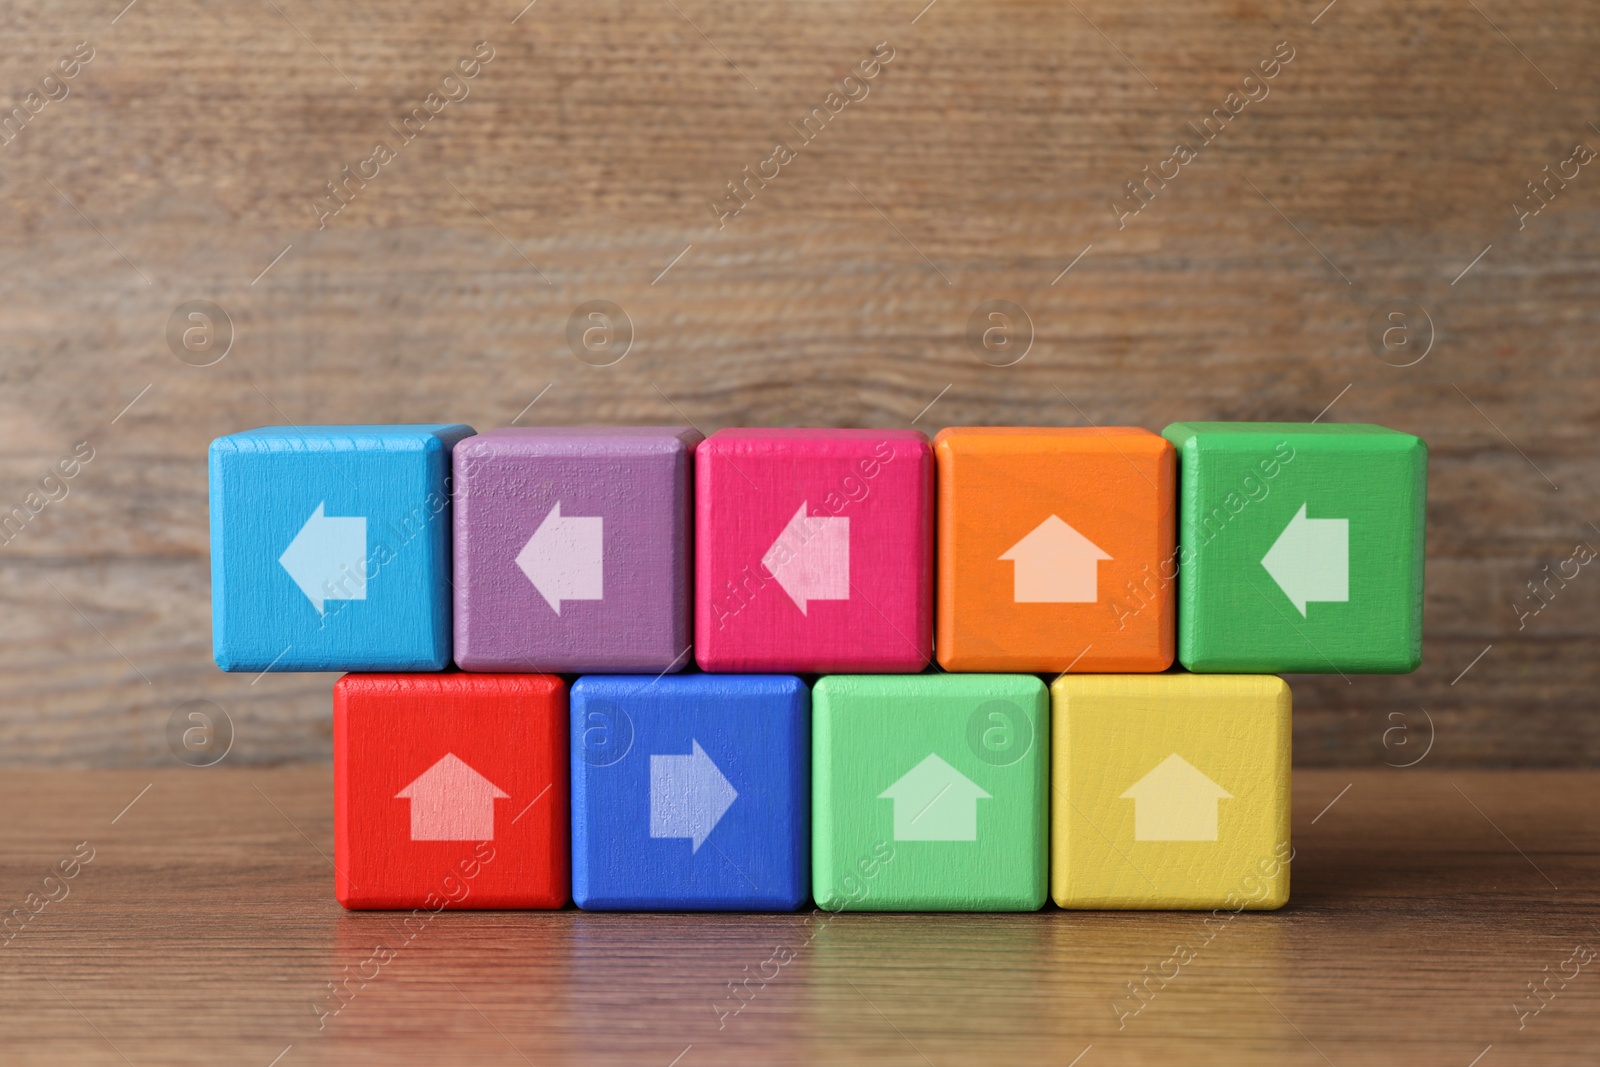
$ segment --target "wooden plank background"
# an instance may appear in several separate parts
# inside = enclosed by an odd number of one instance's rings
[[[1592,764],[1600,753],[1595,568],[1588,567],[1520,624],[1514,605],[1582,542],[1600,546],[1595,467],[1598,174],[1572,161],[1577,145],[1600,146],[1593,8],[1576,2],[1203,2],[781,2],[512,0],[365,4],[79,0],[0,7],[0,199],[0,513],[25,503],[49,468],[86,441],[94,458],[0,549],[0,762],[109,764],[168,762],[167,720],[186,700],[214,701],[235,725],[234,762],[326,759],[329,676],[222,676],[210,663],[204,447],[213,436],[268,423],[467,421],[475,426],[688,421],[707,432],[726,425],[1134,424],[1157,428],[1180,418],[1372,421],[1423,435],[1433,448],[1425,664],[1413,677],[1295,678],[1297,759],[1304,764]],[[1235,110],[1252,68],[1292,49],[1293,59],[1137,215],[1119,220],[1113,203],[1216,108]],[[965,341],[974,309],[997,298],[1026,308],[1034,340],[1020,363],[990,366]],[[623,307],[635,337],[620,363],[594,367],[567,346],[568,316],[591,299]],[[175,308],[198,299],[226,310],[232,346],[214,366],[166,339]],[[881,41],[893,56],[809,144],[793,131]],[[719,221],[712,204],[784,139],[796,156],[735,216]],[[1424,307],[1407,322],[1417,363],[1368,343],[1368,321],[1398,299]],[[315,203],[382,141],[395,156],[319,229]],[[482,40],[493,55],[464,86],[443,79]],[[69,82],[44,81],[81,41],[94,53]],[[405,142],[400,118],[460,93]]]

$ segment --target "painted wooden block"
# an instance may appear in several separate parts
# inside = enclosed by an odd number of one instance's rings
[[[1290,847],[1291,695],[1283,679],[1259,675],[1226,676],[1173,673],[1160,675],[1061,676],[1052,686],[1052,897],[1060,907],[1083,909],[1182,909],[1271,910],[1288,900]]]
[[[573,684],[571,706],[573,899],[587,910],[709,910],[790,911],[808,898],[810,737],[809,693],[803,681],[793,676],[695,674],[678,676],[585,676]]]
[[[349,909],[559,908],[568,900],[569,874],[567,731],[567,692],[561,678],[545,675],[474,675],[453,673],[347,675],[335,682],[333,698],[336,896]]]
[[[266,427],[214,440],[209,455],[214,659],[224,671],[435,670],[448,666],[451,654],[449,469],[451,447],[474,431],[462,425]]]
[[[1140,428],[950,428],[939,433],[934,444],[938,467],[938,593],[936,650],[940,664],[951,671],[1154,672],[1170,668],[1174,656],[1175,528],[1176,492],[1174,447],[1163,438]]]
[[[813,897],[821,908],[880,911],[1026,911],[1041,907],[1046,893],[1047,696],[1043,683],[1035,677],[1014,675],[829,676],[818,681],[813,692]]]
[[[457,448],[454,455],[454,531],[455,661],[471,671],[603,671],[656,673],[681,669],[691,661],[692,454],[701,437],[695,430],[672,427],[630,428],[517,428],[486,431]]]
[[[733,429],[714,432],[696,451],[696,657],[707,671],[884,672],[921,670],[931,657],[933,456],[926,438],[916,431],[817,429]]]
[[[1427,447],[1418,437],[1370,425],[1267,423],[1175,423],[1163,432],[1178,449],[1180,470],[1178,659],[1192,672],[1406,673],[1421,663]]]

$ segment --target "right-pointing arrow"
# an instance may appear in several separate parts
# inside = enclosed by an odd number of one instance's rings
[[[1311,602],[1345,603],[1349,601],[1348,580],[1349,570],[1348,519],[1308,519],[1306,503],[1302,505],[1260,562],[1303,617],[1307,616],[1307,605]]]
[[[692,740],[692,752],[688,755],[650,755],[650,837],[655,838],[689,838],[692,842],[692,853],[697,852],[739,794],[696,740]]]

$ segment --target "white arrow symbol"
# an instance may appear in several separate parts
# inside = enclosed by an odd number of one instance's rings
[[[1348,519],[1307,519],[1307,505],[1303,504],[1260,562],[1302,615],[1306,616],[1308,602],[1344,603],[1349,601],[1348,582],[1349,563],[1348,542]]]
[[[366,517],[325,517],[323,501],[316,508],[277,560],[321,616],[325,600],[366,600]]]
[[[453,753],[448,753],[400,791],[395,798],[410,800],[411,841],[486,841],[494,839],[494,800],[510,797],[492,782]]]
[[[696,741],[692,739],[692,752],[688,755],[650,755],[651,790],[650,833],[651,838],[687,838],[692,840],[692,853],[697,852],[739,794]]]
[[[1232,798],[1232,794],[1174,752],[1126,790],[1119,798],[1135,800],[1135,841],[1218,841],[1218,801]]]
[[[558,616],[562,600],[603,600],[603,519],[599,517],[562,517],[558,500],[517,556],[515,562]]]
[[[1113,558],[1056,515],[1052,514],[998,558],[1003,561],[1014,561],[1014,603],[1095,603],[1098,599],[1097,582],[1099,561],[1108,561]]]
[[[804,615],[808,613],[808,600],[848,600],[850,591],[849,572],[849,517],[809,517],[805,514],[809,503],[804,501],[763,557],[761,561]]]

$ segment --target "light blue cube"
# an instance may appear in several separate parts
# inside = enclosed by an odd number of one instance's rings
[[[794,676],[692,674],[660,676],[584,676],[570,689],[573,901],[586,910],[795,910],[809,898],[810,702],[806,684]]]
[[[475,431],[465,425],[376,425],[356,426],[269,427],[218,438],[209,453],[214,659],[223,671],[323,671],[442,670],[451,659],[450,471],[452,446]]]

